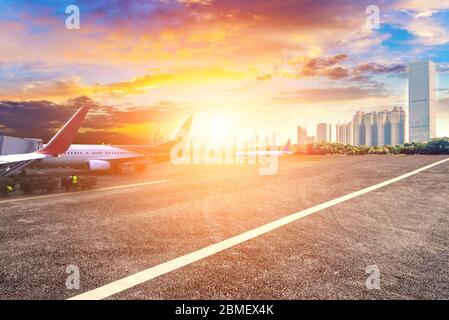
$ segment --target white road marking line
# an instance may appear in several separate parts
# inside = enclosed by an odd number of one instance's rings
[[[97,300],[106,298],[170,272],[188,265],[252,239],[269,232],[291,223],[299,219],[357,197],[381,188],[409,177],[443,163],[449,161],[449,157],[442,160],[397,177],[360,190],[315,206],[289,215],[272,222],[204,248],[134,274],[92,290],[70,298],[67,300]]]
[[[67,193],[65,192],[53,194],[36,196],[32,196],[24,198],[18,198],[0,201],[0,204],[18,202],[30,200],[36,200],[41,199],[52,198],[57,197],[72,196],[103,191],[115,190],[120,189],[136,187],[150,185],[170,182],[173,180],[154,180],[156,181],[145,182],[125,185],[109,187],[94,189],[82,191],[71,192]]]

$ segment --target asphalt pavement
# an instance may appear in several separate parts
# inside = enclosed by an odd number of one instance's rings
[[[407,173],[446,158],[442,156],[373,156],[294,156],[281,159],[277,175],[261,176],[256,165],[174,165],[167,163],[150,166],[148,172],[117,176],[101,176],[96,191],[17,197],[0,202],[0,299],[67,299],[220,242],[294,213]],[[400,181],[320,211],[227,249],[107,297],[113,299],[395,299],[449,298],[449,200],[449,161]],[[70,290],[66,286],[66,267],[72,265],[80,269],[80,289]],[[379,288],[367,288],[366,282],[373,270],[379,271]]]

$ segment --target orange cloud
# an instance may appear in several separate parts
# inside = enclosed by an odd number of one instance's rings
[[[160,73],[148,74],[125,81],[105,84],[100,83],[93,85],[85,85],[79,77],[73,77],[65,79],[55,79],[43,81],[36,81],[24,84],[20,87],[12,88],[0,88],[0,99],[46,99],[58,101],[62,101],[72,97],[86,95],[95,97],[99,95],[103,96],[108,95],[117,97],[121,95],[144,94],[160,86],[173,85],[178,84],[191,85],[197,83],[211,83],[217,81],[240,80],[252,76],[248,73],[218,68],[206,68],[202,69],[188,69],[173,73]]]

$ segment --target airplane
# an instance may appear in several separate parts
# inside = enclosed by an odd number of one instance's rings
[[[21,154],[4,155],[0,156],[0,177],[6,177],[23,170],[33,164],[38,163],[47,159],[57,159],[57,157],[65,152],[69,148],[75,137],[89,109],[87,106],[79,109],[61,129],[56,134],[49,142],[40,149],[34,152]]]
[[[173,146],[179,142],[179,134],[183,131],[189,133],[193,118],[190,116],[173,136],[170,140],[156,145],[87,145],[73,144],[57,158],[47,158],[33,164],[31,168],[53,168],[68,167],[68,168],[85,170],[93,172],[103,172],[122,173],[122,166],[129,165],[135,167],[139,170],[144,170],[149,162],[161,162],[170,160],[170,152]]]
[[[239,151],[235,153],[235,156],[239,156],[250,157],[250,156],[255,157],[277,156],[290,155],[294,153],[290,151],[290,149],[291,139],[289,139],[285,145],[279,150],[267,150],[247,151]]]

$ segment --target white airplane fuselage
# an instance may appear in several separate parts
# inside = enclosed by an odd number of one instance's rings
[[[57,157],[47,158],[33,164],[33,167],[40,168],[47,168],[66,167],[84,169],[88,168],[89,162],[92,161],[103,161],[107,162],[112,160],[127,159],[141,156],[140,153],[115,146],[103,145],[86,145],[72,144],[66,152]]]
[[[131,165],[139,169],[144,169],[147,164],[170,160],[170,151],[173,146],[178,143],[180,133],[189,132],[193,119],[191,115],[177,131],[170,140],[164,142],[156,145],[93,145],[73,144],[69,146],[64,153],[59,153],[57,157],[49,157],[33,163],[31,167],[40,168],[58,168],[65,167],[93,171],[106,171],[121,172],[120,166],[125,165]]]

